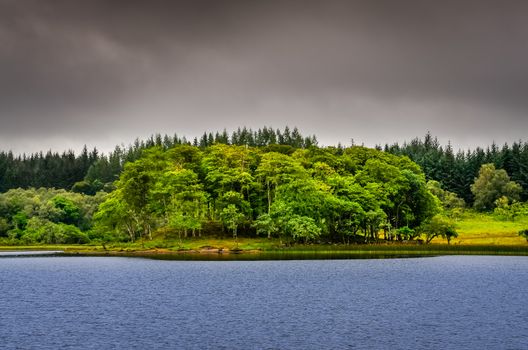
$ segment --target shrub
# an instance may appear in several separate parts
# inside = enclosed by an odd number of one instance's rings
[[[528,243],[528,229],[524,229],[518,232],[519,236],[524,237],[527,241]]]

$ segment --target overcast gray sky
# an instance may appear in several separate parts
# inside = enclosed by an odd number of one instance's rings
[[[349,143],[350,139],[370,146],[422,136],[429,131],[445,143],[450,139],[455,147],[471,147],[524,139],[528,128],[528,2],[511,0],[439,1],[416,0],[314,1],[257,1],[191,0],[187,1],[77,0],[0,0],[0,148],[23,152],[52,149],[60,151],[68,148],[79,149],[84,143],[105,150],[157,132],[193,136],[205,131],[231,130],[239,126],[296,126],[306,134],[316,134],[322,144]]]

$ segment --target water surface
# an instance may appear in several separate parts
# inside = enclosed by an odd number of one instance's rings
[[[402,349],[417,348],[442,349],[526,349],[528,342],[528,308],[525,303],[528,284],[528,257],[449,256],[417,259],[361,260],[248,261],[171,261],[110,257],[32,257],[0,259],[0,344],[3,349],[253,349]]]

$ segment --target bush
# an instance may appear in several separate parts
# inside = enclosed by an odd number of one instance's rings
[[[90,241],[89,237],[75,226],[62,223],[56,223],[43,219],[35,217],[28,220],[27,228],[20,238],[25,244],[34,243],[57,244],[82,244],[89,243]]]
[[[6,237],[10,227],[8,220],[2,217],[0,217],[0,237]]]
[[[519,236],[524,237],[527,241],[528,243],[528,229],[525,229],[518,232]]]
[[[407,226],[406,226],[399,228],[397,231],[397,235],[398,235],[404,240],[412,240],[418,236],[419,236],[419,232],[415,231],[417,230],[412,229]]]
[[[90,240],[87,234],[83,232],[78,228],[76,226],[63,224],[58,224],[60,230],[61,230],[65,240],[65,243],[70,244],[85,244],[90,243]]]
[[[449,245],[452,238],[458,237],[458,234],[452,222],[445,218],[439,215],[436,215],[430,220],[421,225],[420,231],[425,234],[426,239],[426,243],[430,243],[435,237],[441,237],[447,239]]]
[[[105,227],[95,227],[87,232],[87,237],[91,243],[95,243],[102,244],[110,242],[125,242],[130,241],[129,236],[121,233],[115,230],[112,231]]]

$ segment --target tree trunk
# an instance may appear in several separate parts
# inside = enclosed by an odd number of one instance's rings
[[[271,194],[270,185],[268,181],[267,184],[267,189],[268,205],[268,215],[270,214],[271,208]]]

